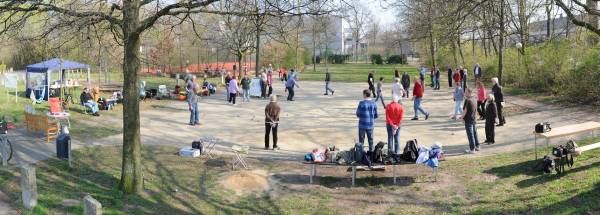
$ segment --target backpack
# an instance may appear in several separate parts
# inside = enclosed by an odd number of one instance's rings
[[[200,152],[201,155],[203,151],[203,145],[202,141],[198,140],[194,140],[192,143],[192,148],[194,149],[198,149]]]
[[[416,139],[415,139],[407,141],[403,151],[403,152],[401,156],[402,159],[409,162],[415,162],[417,159],[419,154],[418,153],[418,144]]]
[[[553,160],[547,155],[543,157],[542,164],[543,164],[542,166],[544,173],[551,173],[554,166],[554,160]]]
[[[543,133],[551,131],[550,123],[546,122],[542,122],[544,123],[539,123],[535,125],[535,132],[538,133]]]
[[[385,159],[386,156],[385,155],[383,152],[383,148],[385,147],[386,143],[380,141],[380,142],[377,143],[374,150],[373,161],[373,162],[378,163],[383,163]]]

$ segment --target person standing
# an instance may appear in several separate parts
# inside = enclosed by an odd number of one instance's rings
[[[495,99],[493,94],[488,94],[487,99],[485,110],[485,116],[486,114],[485,123],[485,127],[486,139],[485,143],[490,144],[494,144],[495,142],[495,125],[497,113],[497,107],[496,109]]]
[[[235,74],[230,81],[228,87],[228,91],[230,94],[229,98],[229,103],[233,104],[234,106],[236,103],[236,97],[239,91],[239,88],[237,84],[237,80]]]
[[[266,73],[262,72],[260,76],[261,77],[260,81],[261,85],[261,98],[267,98],[267,80]]]
[[[405,92],[403,87],[400,82],[400,80],[399,78],[395,78],[394,82],[392,86],[392,97],[396,96],[399,98],[399,102],[402,103],[402,99],[401,99],[404,95]]]
[[[231,80],[231,77],[229,73],[227,73],[225,79],[224,77],[224,81],[226,92],[226,96],[228,103],[230,100],[230,94],[228,90],[229,88],[229,84]]]
[[[425,78],[427,71],[427,67],[426,69],[425,65],[422,65],[420,73],[420,77],[419,77],[421,81],[420,83],[424,85]],[[423,90],[424,92],[424,87]]]
[[[464,99],[464,93],[465,93],[460,84],[460,83],[457,82],[456,85],[455,90],[453,94],[453,99],[455,103],[454,113],[452,119],[456,120],[458,119],[458,115],[462,114]]]
[[[365,89],[363,93],[364,100],[360,101],[356,111],[356,115],[359,119],[358,127],[359,129],[358,135],[359,141],[356,146],[356,152],[362,152],[365,138],[365,134],[367,137],[369,146],[368,149],[370,155],[373,151],[373,135],[375,120],[378,118],[377,107],[376,103],[371,100],[371,90]]]
[[[375,102],[378,102],[376,101],[381,100],[382,104],[383,107],[385,108],[384,98],[382,94],[382,87],[384,79],[384,77],[380,77],[380,78],[377,84],[377,93],[375,95],[376,99]]]
[[[283,80],[283,76],[282,78],[283,72],[281,68],[279,69],[278,70],[278,77],[282,82]]]
[[[372,95],[374,96],[376,95],[374,83],[374,71],[371,71],[368,76],[368,80],[369,90],[370,90]]]
[[[331,88],[330,89],[331,75],[329,69],[326,69],[325,78],[325,94],[323,95],[328,95],[329,93],[330,91],[332,96],[333,95],[335,91]]]
[[[421,106],[422,100],[424,93],[424,88],[420,80],[420,79],[415,78],[415,81],[413,90],[413,94],[414,108],[415,116],[410,120],[417,120],[419,119],[418,114],[420,112],[425,115],[425,119],[426,121],[429,117],[429,113],[422,108]]]
[[[430,87],[433,88],[435,87],[435,73],[436,67],[432,67],[432,68],[429,74],[430,78]]]
[[[277,99],[276,95],[271,95],[269,104],[265,108],[265,150],[269,149],[269,142],[270,133],[272,133],[273,141],[273,150],[278,150],[277,142],[278,140],[277,131],[279,123],[279,119],[281,108],[277,103]]]
[[[199,91],[199,87],[197,83],[196,82],[196,77],[197,76],[193,75],[186,85],[188,107],[190,111],[190,118],[189,125],[193,126],[198,125],[199,125],[199,116],[198,99],[197,92]]]
[[[477,110],[480,117],[479,119],[481,120],[485,119],[485,108],[486,92],[485,88],[482,82],[481,81],[477,81]]]
[[[482,70],[479,64],[477,64],[479,63],[475,64],[474,71],[474,76],[476,80],[476,81],[480,81],[480,79],[482,76],[483,75]]]
[[[448,68],[447,72],[448,76],[448,84],[450,88],[454,87],[452,86],[453,80],[453,71],[451,67],[449,65]]]
[[[504,102],[502,88],[497,77],[493,77],[495,78],[492,78],[492,83],[495,85],[492,87],[492,91],[494,95],[497,111],[498,122],[498,126],[502,126],[506,123],[505,118],[503,114]]]
[[[401,82],[404,90],[404,96],[406,96],[406,98],[409,98],[410,79],[410,77],[407,72],[404,72],[402,76]]]
[[[400,78],[399,70],[397,69],[395,69],[394,72],[394,77],[396,78]]]
[[[241,81],[242,88],[243,94],[243,101],[246,102],[250,102],[250,97],[249,92],[251,80],[245,74]]]
[[[404,109],[400,103],[398,103],[400,97],[394,94],[392,102],[388,104],[385,108],[386,119],[386,123],[388,138],[388,157],[396,157],[400,155],[400,142],[399,140],[401,123],[403,118]]]
[[[294,101],[293,98],[295,94],[294,91],[294,87],[296,87],[300,88],[298,84],[297,83],[296,78],[293,74],[293,69],[292,72],[288,78],[285,85],[286,86],[286,90],[288,93],[287,101]]]
[[[440,76],[441,76],[440,72],[438,68],[437,67],[435,71],[434,84],[434,89],[436,90],[440,90]]]
[[[460,118],[464,120],[465,126],[466,131],[469,144],[469,148],[465,152],[469,154],[472,154],[480,150],[478,136],[477,138],[476,117],[476,106],[472,99],[472,93],[471,89],[466,89],[466,98],[462,116]]]
[[[273,80],[272,73],[273,73],[272,70],[269,70],[267,74],[267,81],[268,91],[267,96],[270,97],[273,91],[272,84],[273,83],[272,80]]]
[[[462,87],[464,91],[465,89],[465,92],[468,87],[467,86],[467,73],[466,69],[464,69],[461,65],[460,70],[460,76],[462,83]]]

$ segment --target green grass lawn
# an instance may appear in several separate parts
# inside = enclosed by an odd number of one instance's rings
[[[600,212],[600,164],[599,149],[587,152],[576,158],[575,165],[563,175],[542,174],[532,169],[535,165],[533,150],[489,156],[447,160],[441,163],[438,182],[428,181],[429,168],[418,166],[402,166],[403,184],[393,185],[380,177],[360,175],[355,188],[348,188],[348,173],[340,173],[336,176],[319,178],[319,185],[307,185],[306,176],[300,175],[295,179],[284,180],[277,185],[282,191],[275,196],[259,192],[233,198],[232,192],[219,185],[222,174],[231,173],[229,157],[214,160],[182,158],[175,155],[177,148],[149,146],[143,147],[144,192],[141,196],[122,195],[117,189],[120,172],[120,147],[107,146],[82,149],[74,152],[74,169],[69,169],[65,161],[51,159],[37,164],[38,206],[32,211],[24,211],[25,214],[82,214],[82,206],[65,207],[60,203],[65,199],[81,199],[89,193],[103,204],[105,214],[341,214],[345,211],[367,207],[367,211],[375,210],[390,214],[436,213],[459,214],[592,214]],[[0,168],[0,189],[8,195],[15,207],[21,205],[18,168]],[[250,159],[252,169],[265,169],[276,176],[291,169],[307,167],[291,161],[266,162]],[[600,137],[578,142],[582,145],[600,141]],[[385,194],[388,198],[375,200],[373,194]],[[339,188],[334,184],[345,181]],[[420,196],[416,201],[412,196]]]
[[[366,82],[369,71],[375,71],[375,79],[379,81],[379,77],[384,77],[390,83],[394,77],[394,70],[397,69],[400,71],[400,75],[404,72],[408,72],[411,76],[411,81],[417,73],[417,68],[406,65],[388,65],[360,64],[330,64],[329,69],[332,75],[332,81],[339,82]],[[313,71],[313,67],[310,64],[300,75],[300,80],[319,81],[324,81],[326,66],[321,64],[317,65],[316,72]]]

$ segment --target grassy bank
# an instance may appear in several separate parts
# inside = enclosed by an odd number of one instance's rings
[[[307,185],[307,167],[292,161],[268,161],[249,160],[253,169],[264,169],[270,173],[270,189],[264,192],[258,191],[240,196],[235,195],[220,183],[225,175],[233,173],[230,168],[229,158],[221,158],[214,160],[181,158],[175,155],[177,148],[145,146],[142,153],[145,179],[145,192],[139,196],[122,195],[117,189],[120,172],[120,146],[87,148],[74,152],[75,168],[69,169],[64,161],[50,160],[37,164],[39,205],[31,212],[25,210],[25,214],[82,214],[82,205],[68,207],[61,204],[64,199],[81,199],[89,193],[103,204],[105,214],[315,214],[382,213],[399,214],[416,213],[429,214],[436,213],[459,214],[577,214],[596,213],[600,211],[600,159],[597,155],[600,150],[589,151],[576,158],[575,166],[562,175],[545,175],[531,169],[535,166],[533,150],[482,157],[470,157],[442,162],[437,182],[432,182],[429,168],[422,166],[406,165],[400,166],[400,183],[396,185],[391,184],[390,172],[359,173],[358,186],[350,189],[348,175],[342,168],[321,168],[318,174],[330,176],[317,177],[317,185]],[[0,186],[15,206],[20,205],[20,191],[18,179],[18,169],[0,169]],[[600,137],[578,142],[582,145],[600,141]]]

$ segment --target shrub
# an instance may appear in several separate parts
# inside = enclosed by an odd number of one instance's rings
[[[328,60],[333,64],[344,64],[346,60],[348,60],[350,56],[350,55],[333,54],[328,56],[329,57]]]
[[[379,65],[383,64],[383,59],[381,55],[379,54],[372,54],[370,57],[372,65],[373,64],[377,64]]]
[[[387,60],[387,64],[407,64],[407,56],[403,54],[404,55],[393,55],[388,57]]]

